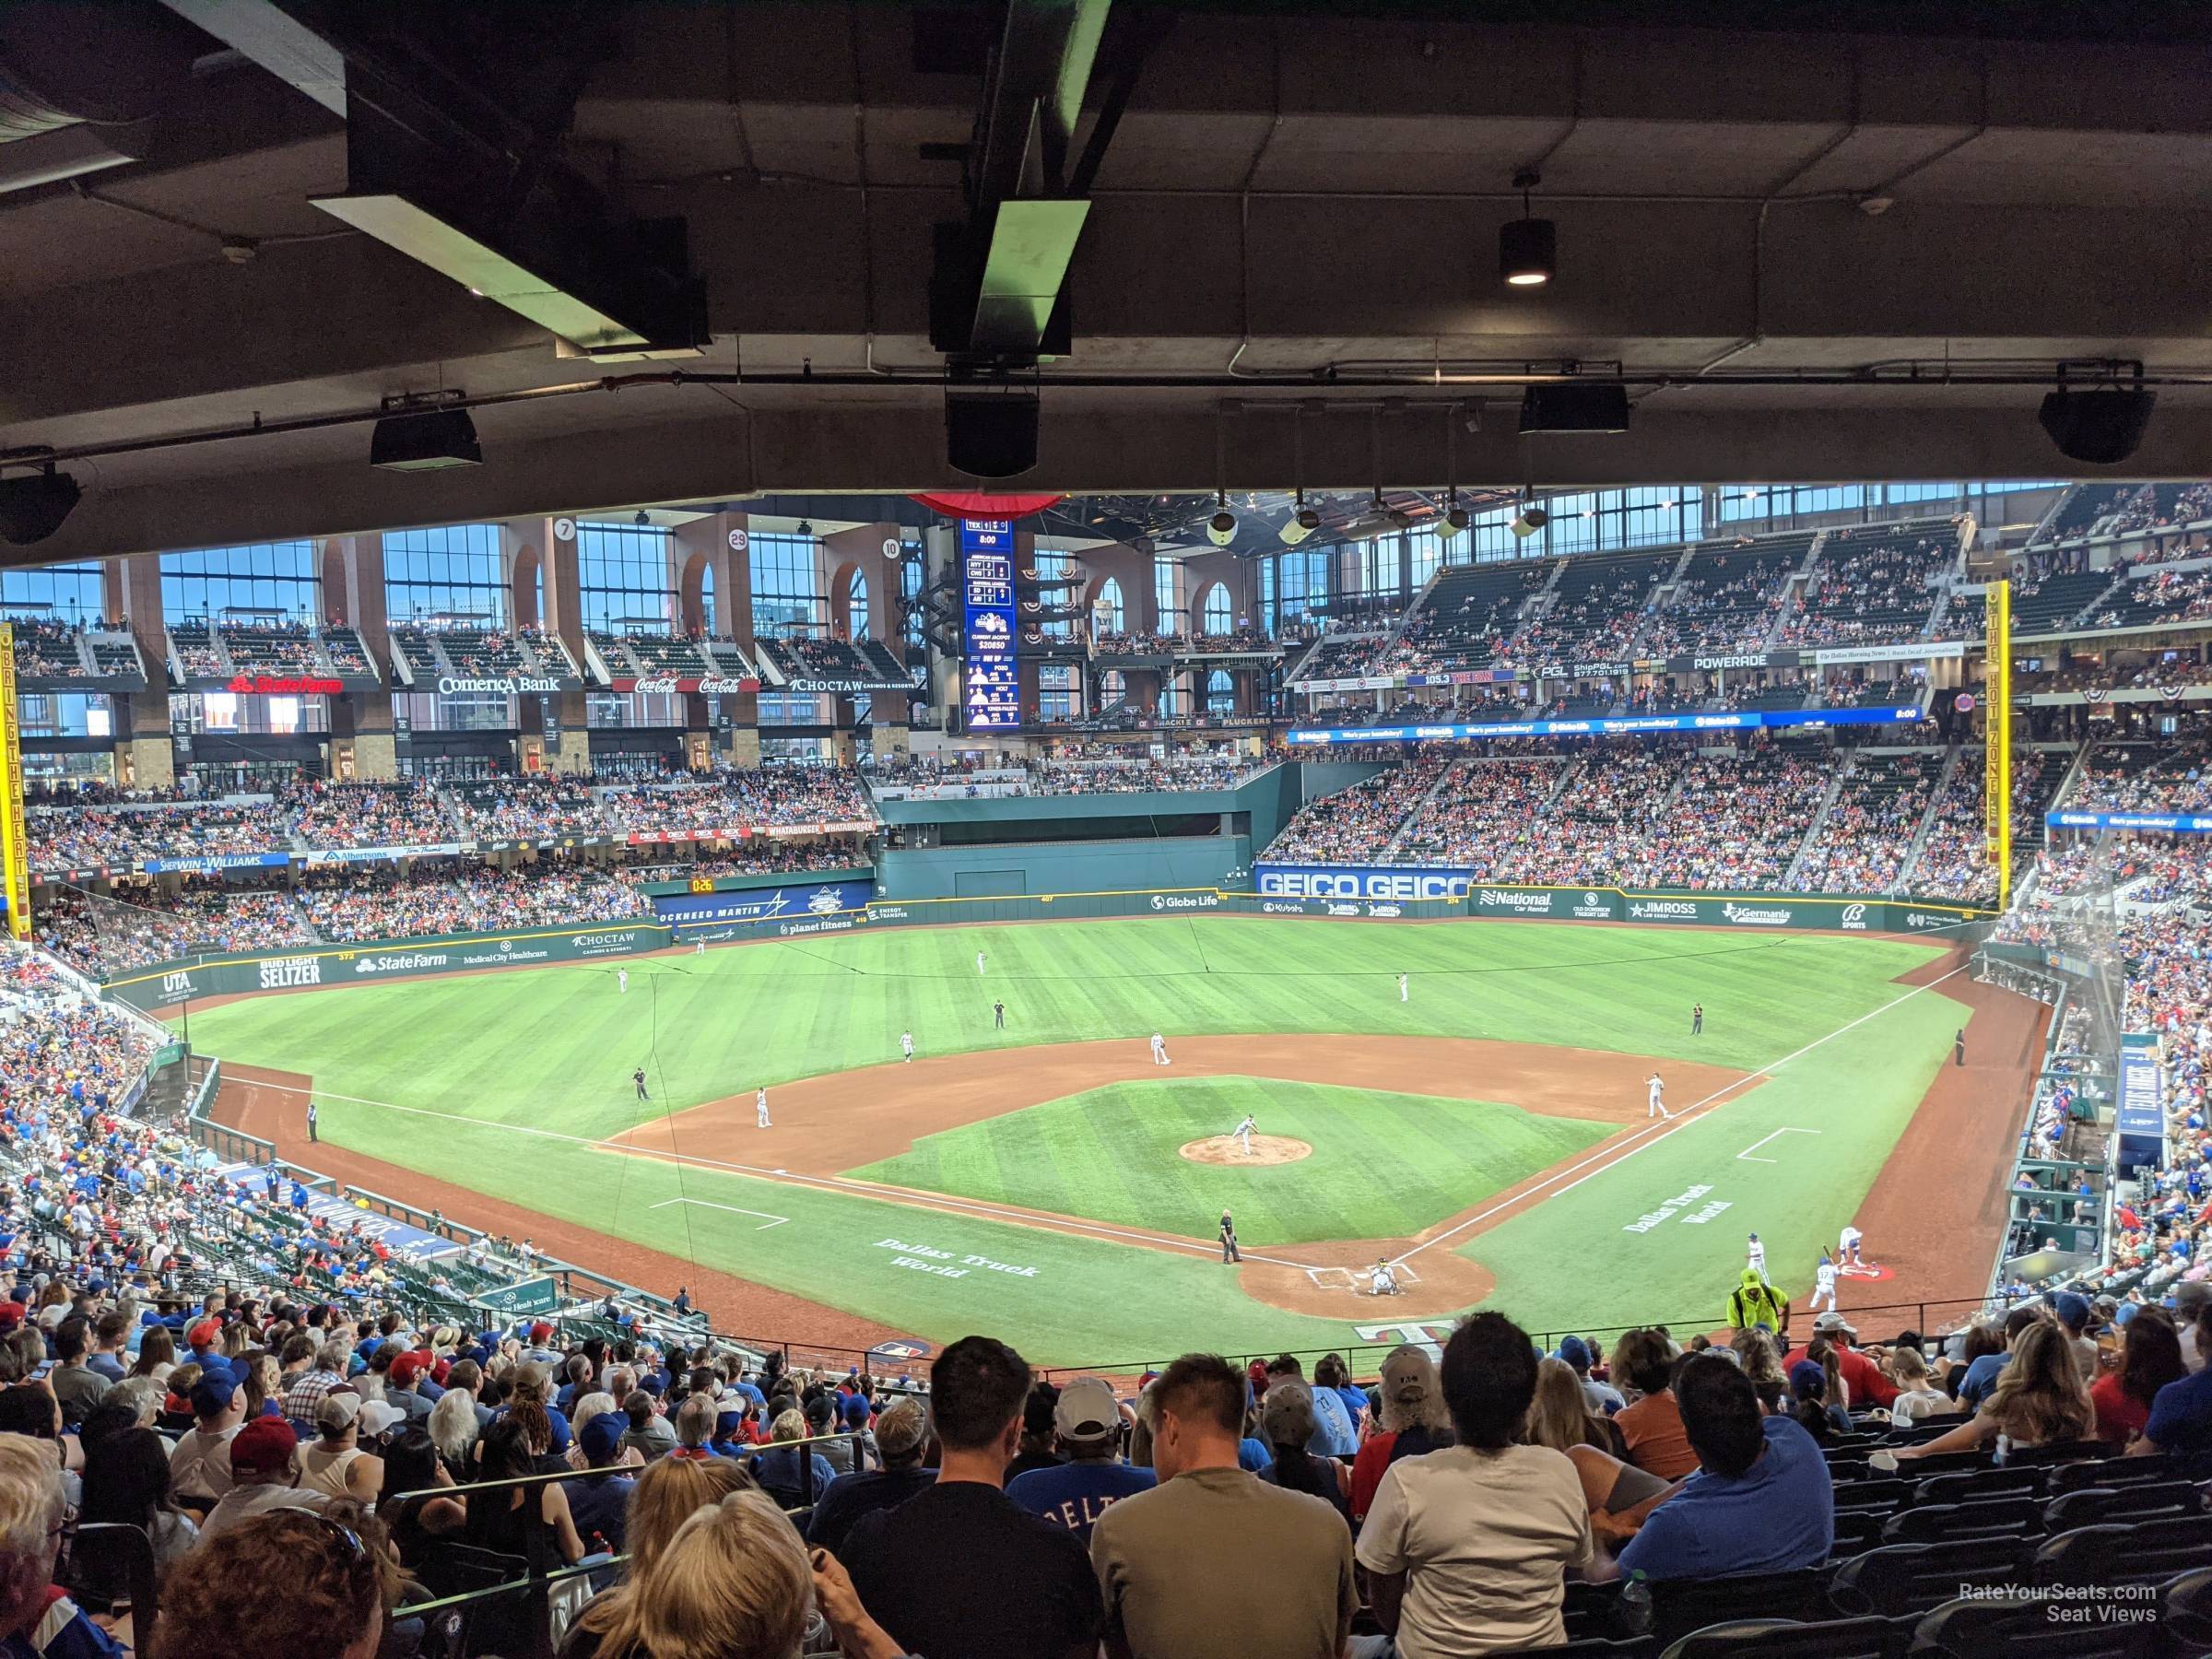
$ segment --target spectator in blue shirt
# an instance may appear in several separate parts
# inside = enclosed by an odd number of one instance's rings
[[[2212,1365],[2206,1365],[2189,1375],[2163,1386],[2154,1397],[2151,1411],[2142,1436],[2129,1447],[2130,1455],[2166,1453],[2201,1453],[2212,1450]],[[2181,1332],[2185,1359],[2193,1343],[2199,1353],[2212,1354],[2212,1299],[2196,1303],[2194,1322]]]
[[[1312,1406],[1317,1429],[1306,1450],[1319,1456],[1351,1457],[1359,1449],[1356,1426],[1342,1399],[1331,1389],[1313,1390]],[[1284,1379],[1304,1382],[1302,1365],[1293,1356],[1283,1354],[1265,1368],[1270,1385]]]
[[[1998,1376],[2010,1358],[2010,1350],[2023,1332],[2043,1319],[2043,1312],[2039,1305],[2030,1304],[2014,1308],[2007,1315],[2004,1326],[2004,1346],[1999,1351],[1977,1358],[1970,1364],[1958,1390],[1959,1400],[1971,1409],[1978,1410],[1995,1384]]]
[[[1643,1573],[1650,1580],[1696,1579],[1785,1571],[1820,1564],[1833,1543],[1833,1488],[1825,1459],[1810,1435],[1791,1418],[1763,1417],[1751,1380],[1727,1359],[1696,1355],[1681,1366],[1673,1387],[1686,1436],[1701,1465],[1677,1495],[1653,1511],[1618,1557],[1621,1574]]]
[[[1119,1456],[1122,1418],[1110,1386],[1098,1379],[1077,1378],[1060,1389],[1053,1413],[1055,1446],[1064,1461],[1052,1466],[1033,1469],[1016,1477],[1006,1488],[1007,1498],[1028,1512],[1066,1528],[1088,1545],[1095,1522],[1114,1501],[1158,1484],[1153,1470],[1130,1467]]]
[[[786,1493],[806,1493],[800,1456],[807,1456],[813,1470],[812,1496],[822,1493],[835,1477],[835,1472],[821,1453],[790,1443],[806,1439],[806,1427],[804,1417],[796,1408],[781,1413],[771,1425],[771,1446],[759,1453],[747,1467],[763,1488],[779,1497]]]

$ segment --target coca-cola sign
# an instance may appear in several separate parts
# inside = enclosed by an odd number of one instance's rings
[[[760,681],[754,676],[735,677],[708,676],[700,677],[617,677],[610,681],[611,688],[619,693],[656,694],[660,695],[696,694],[713,696],[751,694],[759,690]]]

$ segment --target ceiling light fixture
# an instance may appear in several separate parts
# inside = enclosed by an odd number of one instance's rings
[[[80,488],[73,475],[58,472],[53,462],[40,463],[38,471],[28,476],[0,480],[0,538],[15,546],[28,546],[47,539],[59,529],[82,497]]]
[[[1302,410],[1293,410],[1294,483],[1295,511],[1277,531],[1280,539],[1286,546],[1296,547],[1321,526],[1320,513],[1306,504],[1302,485]]]
[[[2142,364],[2132,364],[2134,385],[2125,387],[2117,383],[2121,364],[2100,365],[2105,384],[2088,389],[2075,389],[2066,384],[2066,367],[2061,364],[2058,387],[2042,399],[2039,421],[2059,452],[2070,460],[2096,465],[2115,465],[2133,455],[2141,442],[2157,400],[2156,392],[2141,386]]]
[[[1238,524],[1237,517],[1229,508],[1226,488],[1226,453],[1225,409],[1217,408],[1217,511],[1208,521],[1206,530],[1208,540],[1216,547],[1227,547],[1234,540]]]
[[[647,512],[641,507],[634,514],[633,523],[638,528],[648,528],[651,524],[651,520]]]
[[[1533,488],[1524,488],[1522,496],[1522,507],[1508,527],[1515,538],[1525,539],[1536,534],[1549,522],[1549,514],[1545,509],[1535,504]]]
[[[1517,287],[1538,287],[1550,283],[1557,272],[1556,224],[1550,219],[1532,216],[1529,193],[1541,182],[1540,173],[1530,168],[1516,172],[1512,182],[1524,197],[1524,218],[1501,225],[1499,240],[1500,274],[1506,285]]]
[[[1468,528],[1471,514],[1460,504],[1456,490],[1456,439],[1460,411],[1455,406],[1445,410],[1447,497],[1445,508],[1436,530],[1441,541],[1447,544]]]

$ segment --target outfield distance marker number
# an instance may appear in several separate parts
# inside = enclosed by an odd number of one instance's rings
[[[1785,1126],[1778,1129],[1736,1155],[1737,1159],[1774,1164],[1779,1159],[1753,1156],[1759,1148],[1776,1139],[1782,1135],[1793,1133],[1818,1135],[1821,1131]]]

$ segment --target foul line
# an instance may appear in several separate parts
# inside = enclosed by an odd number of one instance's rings
[[[1758,1148],[1779,1137],[1783,1134],[1796,1133],[1818,1135],[1821,1131],[1785,1126],[1771,1133],[1735,1156],[1738,1160],[1758,1161],[1771,1164],[1778,1162],[1775,1159],[1752,1157]]]
[[[765,1224],[755,1230],[766,1230],[775,1226],[784,1224],[791,1218],[719,1203],[687,1197],[680,1197],[658,1202],[647,1207],[653,1209],[687,1205],[713,1208],[730,1213],[741,1214],[762,1218]]]
[[[552,1140],[619,1155],[667,1161],[923,1207],[964,1212],[1036,1230],[1093,1235],[1211,1256],[1219,1246],[1189,1239],[1149,1234],[1082,1220],[936,1195],[918,1190],[835,1177],[817,1177],[674,1152],[665,1152],[544,1129],[409,1106],[319,1088],[302,1089],[293,1086],[241,1078],[233,1080],[251,1087],[374,1107],[397,1112]],[[1247,1252],[1244,1259],[1306,1271],[1309,1264]],[[285,1159],[278,1161],[304,1166],[304,1159]]]
[[[1548,1196],[1557,1197],[1665,1140],[1688,1124],[1693,1113],[1863,1024],[1968,971],[1962,964],[1924,985],[1912,987],[1903,994],[1726,1085],[1676,1114],[1677,1123],[1647,1140],[1639,1139],[1645,1132],[1640,1129],[1630,1138],[1640,1142],[1614,1151],[1601,1151],[1482,1211],[1406,1251],[1393,1261],[1395,1265],[1539,1194],[1567,1176],[1590,1169]]]

